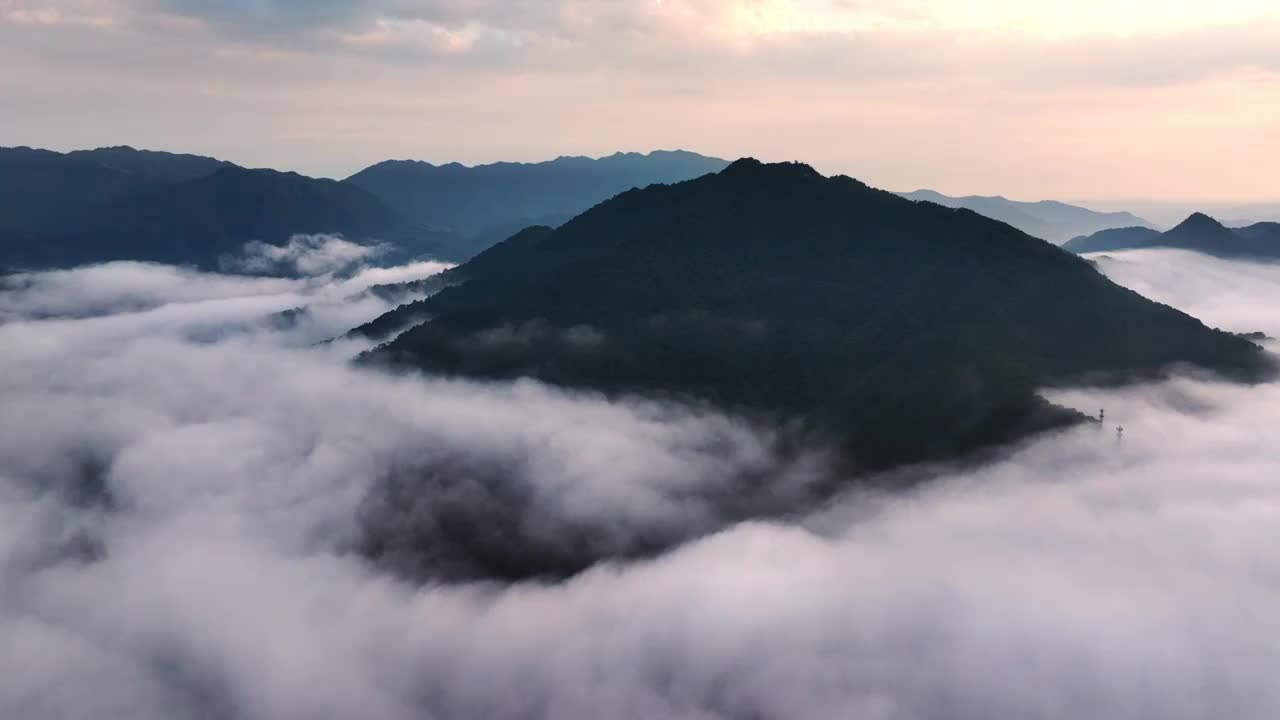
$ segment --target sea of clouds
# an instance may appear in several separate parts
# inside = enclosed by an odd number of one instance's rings
[[[489,383],[386,373],[348,363],[366,341],[324,342],[394,306],[368,287],[429,276],[444,267],[364,268],[366,257],[320,239],[275,253],[303,276],[287,280],[124,263],[10,277],[0,297],[0,718],[861,718],[893,720],[1036,718],[1271,718],[1280,713],[1280,641],[1280,480],[1280,385],[1245,386],[1187,377],[1117,390],[1059,390],[1052,398],[1091,413],[1105,406],[1108,422],[1038,439],[983,467],[948,472],[908,492],[821,494],[828,471],[821,449],[797,450],[771,431],[702,407],[563,391],[531,382]],[[1098,257],[1099,268],[1117,281],[1230,331],[1280,333],[1280,266],[1232,262],[1172,251],[1139,251]],[[508,581],[508,571],[545,569],[546,580]]]

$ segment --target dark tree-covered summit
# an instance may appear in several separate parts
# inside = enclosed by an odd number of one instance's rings
[[[431,317],[373,353],[368,359],[478,377],[532,376],[556,384],[615,392],[657,393],[701,398],[726,408],[805,420],[840,437],[853,460],[866,469],[951,456],[1076,419],[1078,415],[1045,403],[1035,392],[1045,384],[1154,374],[1174,363],[1190,363],[1245,378],[1265,371],[1261,348],[1113,284],[1083,260],[1011,227],[968,211],[912,202],[845,177],[825,178],[807,166],[741,160],[716,175],[623,193],[558,228],[529,232],[495,247],[452,272],[453,287],[375,321],[384,331]]]
[[[1280,223],[1262,222],[1239,228],[1228,228],[1215,219],[1203,213],[1194,213],[1173,229],[1162,233],[1151,229],[1138,227],[1104,231],[1075,239],[1065,244],[1064,248],[1073,252],[1082,253],[1148,248],[1166,248],[1190,250],[1220,257],[1250,259],[1280,258]]]

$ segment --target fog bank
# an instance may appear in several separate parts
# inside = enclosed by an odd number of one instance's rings
[[[350,368],[358,342],[310,345],[385,311],[389,303],[359,291],[372,284],[421,276],[434,268],[364,271],[283,281],[124,263],[27,277],[0,299],[0,638],[0,717],[262,718],[884,718],[1271,718],[1280,711],[1272,670],[1280,663],[1280,561],[1271,550],[1280,532],[1280,455],[1270,431],[1280,423],[1280,386],[1247,387],[1187,378],[1127,389],[1062,391],[1053,399],[1090,412],[1106,407],[1108,422],[1039,439],[989,466],[958,472],[897,496],[853,491],[819,504],[811,498],[826,471],[821,452],[792,452],[774,432],[707,409],[637,399],[616,402],[530,383],[476,383]],[[1110,254],[1100,267],[1118,281],[1232,331],[1280,331],[1268,314],[1280,299],[1280,268],[1148,251]],[[509,562],[590,568],[563,581],[474,580]],[[271,314],[307,306],[307,325],[280,330]],[[370,518],[381,523],[384,563],[368,558]],[[413,478],[403,495],[380,495],[388,478]],[[768,521],[739,521],[763,509],[785,511]]]

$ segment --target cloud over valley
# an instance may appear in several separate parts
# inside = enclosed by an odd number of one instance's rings
[[[584,717],[969,719],[999,717],[1272,718],[1280,708],[1272,671],[1280,659],[1269,629],[1280,623],[1280,568],[1273,551],[1280,508],[1280,454],[1270,437],[1280,418],[1280,384],[1245,386],[1188,376],[1129,388],[1055,390],[1051,399],[1108,419],[1037,439],[981,466],[947,470],[911,490],[889,493],[837,482],[826,452],[713,408],[643,398],[613,399],[528,382],[484,383],[422,375],[394,375],[348,363],[368,343],[328,340],[394,306],[368,287],[429,276],[445,267],[365,268],[358,257],[340,274],[325,259],[306,278],[276,279],[125,262],[8,278],[0,298],[0,638],[0,717],[262,718]],[[1111,253],[1098,266],[1115,280],[1227,330],[1279,335],[1280,266],[1230,262],[1170,251]],[[283,326],[272,318],[305,307],[305,321]]]

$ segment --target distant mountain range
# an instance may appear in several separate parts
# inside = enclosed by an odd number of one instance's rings
[[[469,237],[501,230],[497,242],[530,225],[558,225],[590,207],[628,189],[659,183],[677,182],[722,170],[729,161],[683,151],[659,151],[647,154],[619,153],[602,158],[564,157],[541,163],[499,163],[469,167],[454,163],[439,165],[410,160],[384,161],[351,176],[346,181],[370,192],[416,223]]]
[[[212,158],[114,147],[64,153],[20,147],[0,149],[0,268],[61,267],[113,259],[146,260],[217,268],[219,261],[254,240],[277,244],[297,233],[335,233],[358,242],[393,242],[401,251],[393,260],[427,255],[459,262],[511,235],[531,222],[558,223],[614,194],[636,186],[687,179],[723,167],[726,162],[685,152],[620,154],[601,159],[565,158],[531,165],[506,163],[470,168],[399,161],[378,164],[342,182],[270,170],[247,169]]]
[[[391,242],[400,249],[389,261],[425,256],[460,262],[532,225],[558,226],[588,208],[628,189],[682,181],[724,169],[729,161],[688,152],[617,153],[603,158],[565,157],[541,163],[498,163],[469,167],[454,163],[439,165],[409,160],[384,161],[337,182],[285,172],[247,169],[211,157],[142,150],[121,146],[61,153],[24,147],[0,148],[0,268],[59,267],[112,259],[152,260],[213,268],[253,239],[278,245],[296,233],[334,233],[358,242]],[[1130,213],[1102,213],[1058,202],[1017,202],[998,197],[950,197],[925,189],[902,196],[952,207],[964,207],[1055,243],[1103,229],[1147,225]]]
[[[226,166],[204,177],[144,189],[80,216],[52,237],[61,247],[71,247],[86,239],[91,242],[78,248],[77,258],[98,261],[126,257],[169,263],[216,267],[220,258],[236,255],[248,238],[278,244],[299,233],[336,233],[361,242],[394,238],[402,227],[396,214],[371,195],[359,189],[331,180],[318,180],[291,173]]]
[[[44,234],[49,228],[60,228],[71,219],[103,207],[120,198],[170,183],[186,181],[208,175],[230,164],[208,157],[136,150],[128,147],[114,147],[64,153],[21,147],[0,149],[0,226],[28,233]]]
[[[1280,221],[1280,203],[1272,202],[1232,203],[1210,200],[1192,202],[1184,201],[1161,201],[1134,199],[1111,206],[1111,209],[1131,211],[1150,222],[1154,228],[1171,228],[1194,212],[1201,212],[1215,218],[1229,227],[1241,227],[1258,223]]]
[[[354,186],[269,170],[250,170],[213,158],[114,147],[66,153],[20,148],[0,148],[0,239],[0,267],[64,267],[91,262],[122,259],[153,261],[216,268],[220,257],[237,254],[250,240],[280,243],[297,233],[340,233],[355,239],[380,239],[402,227],[396,215],[377,198]]]
[[[1196,251],[1214,256],[1251,259],[1280,258],[1280,222],[1263,222],[1239,228],[1229,228],[1206,214],[1194,213],[1176,227],[1164,233],[1149,228],[1137,227],[1112,229],[1073,239],[1064,245],[1064,249],[1079,253],[1084,253],[1146,248],[1170,248]]]
[[[1128,212],[1099,212],[1055,201],[1023,202],[1013,201],[997,196],[978,196],[950,197],[928,189],[899,194],[908,199],[931,202],[953,208],[964,208],[1009,224],[1029,234],[1059,245],[1073,238],[1112,228],[1133,227],[1150,227],[1148,222]]]
[[[531,376],[552,383],[613,393],[664,394],[706,400],[722,407],[781,420],[801,418],[816,431],[836,436],[860,472],[956,455],[1078,420],[1078,414],[1046,403],[1035,391],[1048,384],[1154,375],[1173,363],[1191,363],[1240,377],[1255,377],[1269,366],[1260,348],[1112,283],[1090,264],[1014,228],[975,213],[906,200],[846,177],[825,178],[807,166],[741,160],[712,176],[622,193],[557,228],[530,228],[450,272],[443,292],[387,314],[359,332],[382,337],[410,327],[365,360],[483,378]]]

